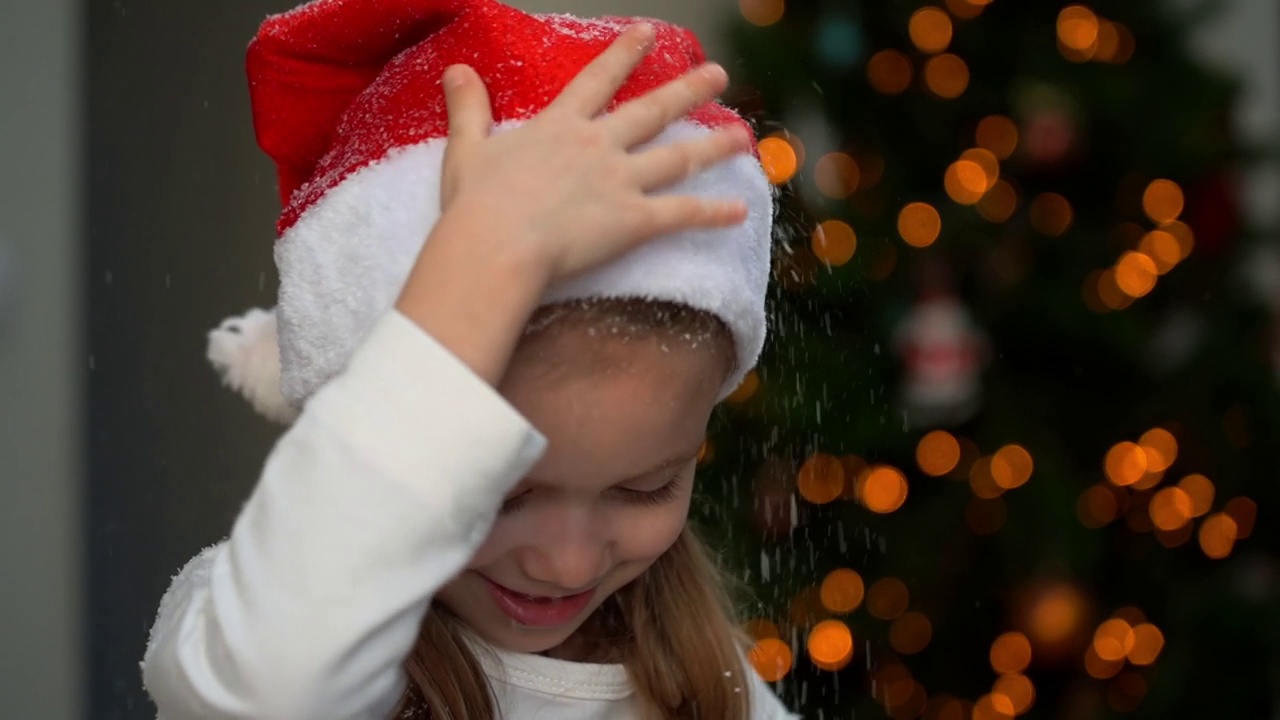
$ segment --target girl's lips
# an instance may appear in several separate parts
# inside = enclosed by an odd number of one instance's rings
[[[519,624],[532,627],[553,627],[566,624],[579,615],[590,602],[596,591],[591,590],[569,596],[554,598],[536,598],[516,592],[481,576],[485,581],[496,604],[506,615]]]

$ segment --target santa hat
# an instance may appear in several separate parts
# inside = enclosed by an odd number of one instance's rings
[[[447,114],[440,79],[447,66],[464,63],[476,69],[489,89],[497,131],[521,125],[540,111],[634,20],[527,14],[492,0],[317,0],[267,20],[249,47],[247,62],[256,133],[260,144],[276,163],[282,203],[275,254],[281,282],[275,314],[258,311],[228,321],[209,335],[209,355],[225,379],[267,415],[287,423],[310,395],[341,371],[378,318],[392,307],[424,241],[440,216],[439,185],[447,132]],[[673,193],[746,199],[750,213],[744,225],[716,230],[691,230],[656,239],[607,265],[550,289],[543,301],[636,297],[679,303],[717,315],[733,333],[739,363],[720,394],[728,395],[757,360],[765,337],[764,299],[769,274],[772,195],[757,158],[743,153],[666,190]],[[705,62],[699,42],[690,31],[654,19],[655,45],[614,98],[614,106],[652,90]],[[653,143],[677,142],[745,121],[718,103],[708,103],[666,129]]]

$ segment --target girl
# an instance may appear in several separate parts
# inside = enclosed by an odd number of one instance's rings
[[[686,526],[696,460],[710,412],[755,362],[763,340],[772,202],[742,119],[712,101],[728,82],[722,68],[705,64],[695,38],[672,25],[526,15],[491,0],[319,0],[266,21],[248,53],[258,140],[278,164],[284,206],[277,249],[282,288],[276,314],[254,312],[211,333],[210,355],[228,380],[273,417],[296,421],[273,451],[228,540],[202,553],[180,573],[163,599],[143,663],[144,680],[163,718],[380,719],[784,718],[785,709],[743,661],[743,644],[712,561]]]

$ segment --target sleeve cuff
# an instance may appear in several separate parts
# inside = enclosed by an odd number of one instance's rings
[[[540,458],[547,444],[545,437],[491,386],[411,320],[394,310],[382,317],[353,356],[346,371],[315,395],[307,406],[307,414],[340,432],[352,449],[385,474],[433,496],[456,493],[456,509],[480,519],[494,515],[503,498]]]

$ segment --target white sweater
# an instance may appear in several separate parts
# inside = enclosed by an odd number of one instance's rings
[[[546,440],[492,388],[408,319],[392,311],[373,329],[344,374],[321,390],[271,453],[257,487],[239,515],[228,540],[201,553],[181,571],[162,600],[143,661],[144,682],[163,720],[386,720],[407,684],[401,664],[410,651],[433,595],[466,565],[489,531],[502,500],[545,450]],[[566,662],[533,655],[499,652],[500,663],[485,662],[504,720],[623,720],[637,717],[631,684],[622,666]],[[748,670],[754,719],[792,718],[763,682]]]

